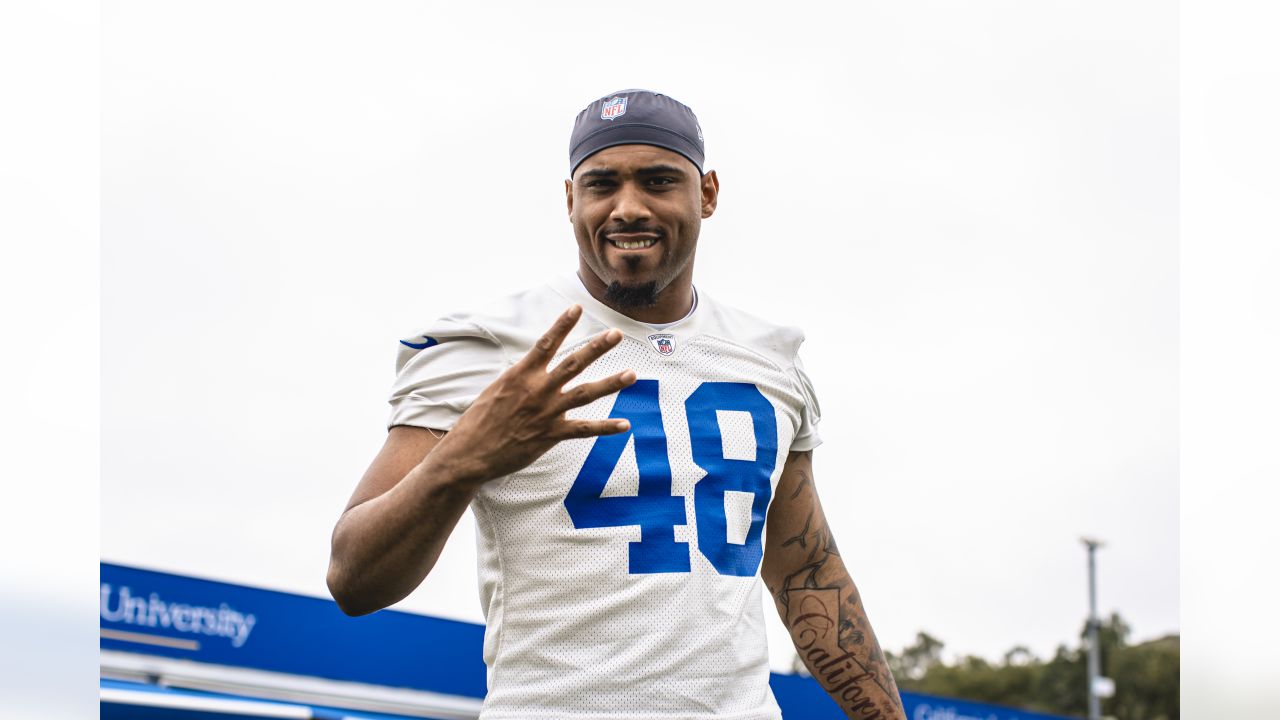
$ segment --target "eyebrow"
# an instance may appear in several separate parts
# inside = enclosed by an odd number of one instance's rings
[[[650,166],[642,168],[636,171],[637,175],[673,174],[683,176],[687,174],[685,170],[676,166],[670,165],[662,164],[660,165]]]
[[[639,168],[634,174],[645,176],[660,175],[677,175],[683,177],[687,176],[687,172],[677,166],[665,164],[661,164]],[[597,168],[584,171],[579,175],[579,179],[594,178],[610,178],[619,176],[618,170],[608,168]]]

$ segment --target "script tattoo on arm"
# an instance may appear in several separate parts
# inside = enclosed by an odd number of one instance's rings
[[[762,575],[800,656],[813,676],[849,717],[861,720],[906,720],[898,690],[865,611],[858,590],[850,578],[820,504],[812,476],[810,453],[792,453],[784,470],[778,493],[768,515],[765,552]]]

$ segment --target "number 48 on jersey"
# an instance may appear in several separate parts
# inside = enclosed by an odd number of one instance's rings
[[[771,494],[771,477],[776,465],[777,441],[776,410],[754,384],[705,381],[684,402],[694,462],[706,473],[693,487],[698,549],[721,575],[754,576],[763,557],[762,534]],[[674,526],[687,524],[684,497],[672,496],[672,479],[665,430],[662,421],[657,380],[643,379],[620,391],[609,417],[630,420],[630,432],[598,437],[563,502],[576,529],[627,526],[641,527],[641,541],[629,543],[629,572],[633,574],[691,572],[689,543],[675,541]],[[757,456],[752,460],[725,458],[717,411],[749,412],[754,433]],[[606,483],[632,436],[639,475],[638,495],[602,497]],[[728,542],[724,495],[730,491],[752,493],[751,520],[744,544]]]

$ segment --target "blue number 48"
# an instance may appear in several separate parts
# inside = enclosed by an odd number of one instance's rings
[[[775,409],[754,384],[708,381],[700,385],[684,402],[694,462],[706,473],[694,486],[698,549],[721,575],[754,576],[763,557],[762,533],[771,493],[770,479],[776,464],[777,436]],[[689,543],[675,541],[674,526],[687,524],[684,498],[672,495],[672,478],[659,402],[658,380],[639,380],[619,393],[609,417],[629,419],[632,428],[626,433],[598,437],[563,502],[576,529],[639,525],[642,538],[629,546],[629,573],[690,572]],[[726,458],[717,410],[750,413],[757,455],[751,460]],[[601,496],[608,480],[632,436],[639,475],[638,493],[633,496]],[[743,544],[728,541],[725,496],[730,491],[752,494],[751,521]]]

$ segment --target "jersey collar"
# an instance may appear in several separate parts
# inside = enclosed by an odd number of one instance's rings
[[[586,312],[608,326],[616,327],[626,334],[644,341],[649,335],[657,333],[677,334],[687,336],[694,333],[708,314],[709,297],[695,289],[697,299],[690,313],[680,320],[660,328],[633,319],[618,312],[597,300],[589,293],[576,273],[553,277],[551,285],[556,291],[570,301],[580,304]]]

